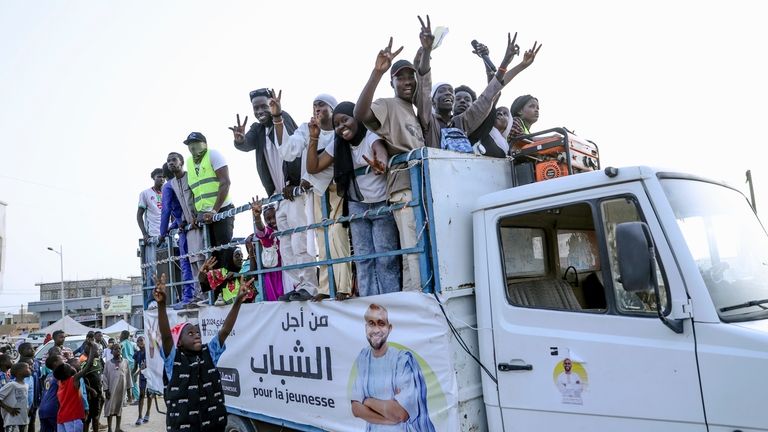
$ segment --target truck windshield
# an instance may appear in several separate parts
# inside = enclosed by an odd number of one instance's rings
[[[687,179],[662,179],[661,183],[672,207],[678,224],[712,298],[721,320],[728,322],[762,319],[768,318],[768,237],[745,197],[735,190],[717,184]]]

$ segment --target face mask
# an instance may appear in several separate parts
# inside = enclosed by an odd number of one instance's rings
[[[188,148],[193,157],[197,159],[202,156],[203,152],[207,149],[207,143],[199,141],[194,141],[188,144]]]

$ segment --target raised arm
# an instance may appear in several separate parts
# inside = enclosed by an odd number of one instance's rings
[[[316,174],[330,167],[333,162],[334,158],[324,151],[318,155],[317,147],[320,134],[320,128],[314,116],[312,117],[308,125],[309,133],[309,142],[306,157],[306,171],[311,174]]]
[[[162,346],[165,357],[169,356],[173,347],[173,339],[171,334],[169,322],[166,309],[167,292],[166,283],[166,276],[164,272],[158,279],[157,275],[154,276],[155,288],[153,291],[153,297],[157,303],[158,319],[158,325],[161,335]]]
[[[99,354],[95,346],[90,343],[87,348],[88,354],[88,359],[85,365],[73,377],[77,387],[79,385],[79,381],[85,374],[89,372],[93,364],[95,357]]]
[[[432,110],[431,89],[432,85],[431,68],[431,54],[434,37],[431,30],[431,25],[429,16],[427,15],[427,21],[426,25],[420,16],[418,18],[421,24],[421,30],[419,36],[421,46],[417,55],[418,61],[416,65],[417,69],[417,77],[418,87],[414,102],[416,106],[417,116],[422,128],[426,131],[430,124],[432,117]]]
[[[276,95],[273,88],[270,92],[270,97],[268,101],[268,104],[272,118],[272,122],[274,127],[276,143],[278,145],[282,144],[284,127],[284,121],[282,115],[281,99],[282,91],[280,90]]]
[[[377,130],[382,126],[371,109],[374,93],[382,77],[390,67],[393,59],[403,50],[402,46],[394,53],[391,52],[393,40],[391,36],[388,46],[381,50],[377,56],[374,68],[365,86],[358,99],[353,112],[355,119],[363,123],[370,130]]]
[[[241,279],[240,289],[236,298],[218,334],[219,344],[224,347],[225,341],[231,332],[235,324],[241,305],[250,294],[255,294],[253,286],[255,278],[252,278],[245,282]]]
[[[265,227],[262,218],[262,212],[263,208],[258,196],[256,198],[252,198],[251,209],[254,223],[259,231],[264,231]],[[252,270],[256,268],[254,267]]]
[[[537,42],[535,42],[532,48],[526,51],[521,62],[513,68],[505,73],[500,80],[504,86],[511,81],[515,76],[528,67],[534,62],[535,58],[539,51],[542,45],[537,46]],[[497,76],[498,79],[498,73]]]

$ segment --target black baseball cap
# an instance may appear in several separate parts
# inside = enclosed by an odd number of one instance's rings
[[[260,88],[262,89],[253,90],[249,92],[249,101],[251,101],[255,98],[259,96],[263,96],[269,98],[270,96],[270,92],[268,88]]]
[[[208,143],[205,137],[202,133],[198,132],[193,132],[191,133],[190,133],[185,141],[182,142],[186,145],[196,141]]]
[[[401,59],[394,63],[390,69],[390,73],[391,77],[395,76],[402,70],[407,68],[413,70],[415,73],[415,67],[411,62],[407,60]]]

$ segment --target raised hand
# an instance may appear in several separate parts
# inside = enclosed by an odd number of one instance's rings
[[[251,208],[252,214],[254,218],[260,218],[262,213],[262,204],[261,204],[258,196],[255,198],[252,197]]]
[[[481,57],[484,55],[489,55],[489,51],[488,47],[484,44],[483,44],[479,42],[474,46],[472,53],[478,55],[476,56]]]
[[[216,266],[217,262],[216,256],[212,256],[207,259],[206,260],[200,268],[200,273],[205,273],[211,270]]]
[[[243,303],[247,299],[254,298],[257,293],[257,291],[254,287],[255,278],[251,278],[244,282],[244,279],[241,275],[240,284],[240,288],[236,300],[237,303]]]
[[[373,153],[373,160],[369,159],[366,155],[363,155],[363,158],[366,162],[371,168],[371,169],[375,175],[381,175],[386,173],[387,169],[387,165],[380,160],[376,156],[376,151],[374,148]]]
[[[511,62],[515,55],[519,55],[520,49],[519,45],[516,44],[517,32],[516,32],[513,38],[509,32],[508,35],[508,42],[504,57],[500,65],[501,68],[506,69],[510,62]]]
[[[537,42],[535,42],[533,47],[525,52],[521,64],[523,67],[527,67],[531,65],[534,61],[536,56],[543,45],[539,45],[537,46]]]
[[[420,16],[417,16],[421,24],[421,30],[419,35],[421,46],[426,53],[431,52],[435,37],[432,33],[430,20],[429,15],[426,15],[427,23],[426,21],[426,25],[423,20]]]
[[[245,138],[245,128],[247,124],[248,117],[246,116],[242,124],[240,122],[240,118],[238,113],[236,119],[237,123],[236,126],[230,127],[229,128],[233,133],[235,141],[239,143],[244,142]]]
[[[270,110],[270,112],[273,117],[277,117],[282,114],[281,101],[282,89],[276,94],[273,88],[269,92],[270,96],[268,101],[268,105]]]
[[[253,241],[254,239],[254,235],[252,232],[245,240],[245,244],[247,253],[249,258],[253,256],[254,254],[254,245]]]
[[[313,116],[308,123],[308,127],[309,131],[310,139],[314,138],[315,139],[319,139],[319,138],[321,131],[317,118]],[[315,144],[317,144],[317,141],[315,141]]]
[[[153,297],[159,306],[165,304],[167,297],[167,293],[166,282],[167,280],[165,272],[159,277],[156,275],[153,276],[155,287],[153,291]]]
[[[392,50],[393,39],[390,36],[389,44],[383,49],[378,53],[374,69],[379,72],[384,73],[390,68],[393,59],[403,50],[403,46],[393,53]]]

